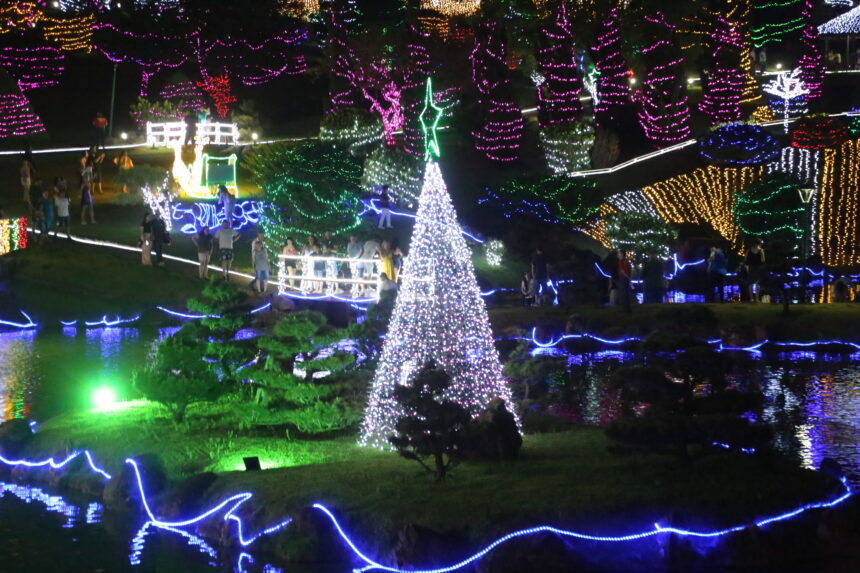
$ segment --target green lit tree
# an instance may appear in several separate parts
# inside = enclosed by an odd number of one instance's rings
[[[207,350],[208,343],[198,338],[183,328],[176,334],[166,338],[158,344],[148,366],[133,373],[133,387],[146,399],[160,403],[167,407],[172,415],[174,422],[182,422],[189,404],[214,400],[234,389],[234,385],[220,381],[211,365],[202,359]]]
[[[355,363],[355,354],[338,349],[338,343],[344,339],[344,332],[327,324],[324,316],[320,313],[305,311],[286,316],[276,324],[271,334],[260,339],[258,348],[268,356],[265,361],[247,375],[256,387],[255,402],[258,407],[254,412],[255,419],[272,424],[289,424],[306,433],[317,433],[338,430],[357,424],[361,411],[352,405],[358,399],[358,392],[353,392],[354,373],[350,369]]]
[[[643,261],[653,254],[660,258],[667,258],[671,253],[671,248],[678,236],[677,231],[660,217],[647,213],[634,211],[617,213],[608,217],[606,223],[606,234],[613,249],[620,249],[632,254],[637,263]]]
[[[232,285],[213,276],[203,289],[201,298],[187,300],[188,308],[206,317],[185,324],[180,331],[184,335],[190,336],[201,342],[203,351],[199,357],[209,364],[223,382],[233,383],[239,381],[238,373],[241,367],[253,359],[255,352],[253,341],[243,340],[236,340],[237,333],[251,324],[250,306],[247,295]]]
[[[249,169],[254,173],[257,184],[266,191],[267,197],[261,222],[268,236],[274,238],[277,244],[283,244],[288,236],[318,234],[328,230],[338,235],[359,227],[361,206],[359,195],[359,182],[361,174],[361,165],[346,152],[325,144],[307,143],[297,146],[282,144],[259,146],[253,151],[248,160]]]
[[[570,179],[561,175],[541,178],[526,177],[514,180],[500,187],[498,193],[491,196],[508,217],[533,217],[547,222],[564,224],[576,227],[594,221],[598,216],[603,197],[601,192],[592,180],[583,178]]]
[[[339,148],[344,149],[354,156],[360,157],[366,155],[382,142],[384,134],[381,120],[374,114],[366,110],[350,107],[334,110],[326,114],[321,122],[320,129],[320,141],[334,145]]]
[[[797,190],[802,186],[799,181],[788,175],[780,173],[774,173],[742,190],[736,197],[734,208],[735,221],[743,234],[752,237],[793,241],[804,234],[800,225],[804,209]]]

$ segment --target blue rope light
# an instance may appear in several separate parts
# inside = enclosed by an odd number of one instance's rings
[[[378,215],[381,213],[381,209],[376,204],[376,198],[361,201],[365,208],[358,216],[362,216],[372,211],[374,214]],[[467,231],[461,226],[461,233],[465,236],[480,244],[484,244],[486,242]],[[415,214],[400,212],[393,210],[389,210],[391,215],[394,216],[403,217],[413,219],[418,218]]]
[[[201,203],[188,204],[175,204],[171,206],[171,219],[182,224],[180,232],[187,235],[198,233],[204,227],[215,229],[221,226],[225,219],[223,208],[214,203]],[[232,215],[232,229],[237,230],[256,225],[260,222],[261,209],[260,202],[247,200],[235,204]]]
[[[20,313],[29,321],[26,323],[19,323],[11,321],[0,320],[0,326],[6,326],[23,330],[28,329],[34,328],[38,326],[38,324],[34,322],[32,318],[23,311],[21,309]]]
[[[140,319],[140,315],[130,318],[124,319],[117,316],[112,320],[109,320],[105,314],[101,320],[93,322],[89,321],[85,321],[84,324],[87,327],[112,327],[135,322]],[[61,321],[66,327],[71,325],[64,323]]]
[[[384,565],[367,556],[350,537],[330,510],[318,502],[311,507],[326,515],[344,543],[366,566],[356,571],[380,570],[395,573],[446,573],[461,569],[480,560],[500,545],[517,538],[544,533],[551,533],[559,536],[589,541],[614,543],[633,541],[652,537],[661,534],[671,534],[685,537],[714,538],[742,531],[753,525],[759,527],[787,520],[812,509],[831,508],[847,500],[853,493],[844,475],[839,479],[845,491],[833,500],[802,505],[790,511],[760,519],[755,522],[712,531],[699,531],[665,526],[655,523],[651,529],[617,536],[595,535],[544,525],[518,530],[498,538],[479,551],[464,559],[449,566],[432,569],[413,569],[407,570]],[[285,528],[292,522],[292,518],[284,519],[246,538],[243,520],[236,514],[241,506],[254,496],[249,492],[238,493],[227,498],[199,515],[184,520],[166,521],[157,518],[150,508],[139,466],[134,459],[128,458],[124,461],[132,467],[143,508],[149,519],[135,537],[133,558],[141,552],[143,534],[148,525],[190,536],[181,529],[200,523],[211,516],[222,515],[222,520],[236,522],[238,540],[243,548],[249,546],[262,537],[271,535]],[[75,452],[60,463],[51,458],[43,461],[9,460],[0,456],[0,461],[10,466],[43,467],[61,469],[83,452]],[[107,479],[112,476],[96,466],[89,452],[84,451],[90,468]]]

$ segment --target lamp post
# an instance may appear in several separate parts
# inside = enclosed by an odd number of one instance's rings
[[[809,255],[809,230],[811,226],[811,211],[812,199],[816,192],[816,188],[798,188],[798,192],[800,199],[804,206],[805,220],[803,224],[802,257],[805,262]]]

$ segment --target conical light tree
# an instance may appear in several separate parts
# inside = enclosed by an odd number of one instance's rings
[[[512,394],[502,376],[501,365],[490,328],[488,316],[477,282],[471,257],[438,164],[434,159],[439,149],[434,131],[442,112],[433,102],[432,89],[428,80],[424,112],[420,118],[427,134],[424,181],[408,257],[404,266],[403,281],[397,297],[361,429],[360,445],[390,449],[389,437],[395,434],[396,423],[401,417],[409,415],[395,399],[395,388],[409,383],[427,361],[432,360],[451,376],[451,383],[442,398],[460,403],[473,415],[480,414],[495,397],[512,404]],[[436,115],[435,121],[430,116],[434,111]]]

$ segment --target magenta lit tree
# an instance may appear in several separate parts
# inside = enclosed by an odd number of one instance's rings
[[[59,85],[64,69],[64,54],[57,48],[45,46],[22,48],[7,46],[0,49],[0,68],[4,69],[18,84],[22,91]]]
[[[0,71],[0,140],[18,136],[29,136],[44,132],[45,128],[39,116],[34,113],[29,101],[22,92],[17,82],[4,71]]]
[[[805,23],[801,36],[802,54],[797,66],[801,69],[800,77],[808,92],[806,99],[810,101],[820,98],[822,94],[822,87],[825,76],[824,58],[819,41],[817,27],[813,21],[813,8],[810,0],[805,0],[803,15]]]
[[[630,88],[628,72],[629,68],[622,54],[621,20],[618,7],[611,10],[607,18],[603,20],[601,31],[592,49],[595,66],[599,74],[597,78],[597,102],[594,107],[595,119],[599,125],[611,122],[629,102]]]
[[[520,109],[516,103],[513,90],[508,75],[506,47],[501,33],[494,21],[485,21],[480,26],[470,58],[472,67],[473,82],[477,91],[477,101],[481,114],[482,125],[472,132],[476,149],[484,153],[486,157],[494,161],[509,162],[518,159],[524,128],[524,123]]]
[[[687,139],[691,134],[689,105],[684,74],[683,57],[676,38],[675,27],[667,22],[665,16],[661,11],[644,17],[647,31],[645,36],[652,39],[650,44],[642,50],[642,60],[646,69],[641,89],[637,95],[640,104],[639,119],[647,138],[657,147],[663,147]]]
[[[741,119],[741,102],[744,89],[744,75],[741,65],[742,53],[744,49],[743,39],[737,24],[717,14],[712,26],[712,30],[708,47],[711,51],[709,73],[703,84],[703,98],[700,108],[710,119],[712,125],[737,121]]]
[[[541,43],[536,55],[538,69],[544,79],[543,83],[539,86],[537,107],[539,124],[543,127],[560,123],[570,123],[578,119],[583,111],[579,97],[583,87],[577,63],[576,45],[567,12],[566,2],[562,0],[556,18],[543,29]]]

